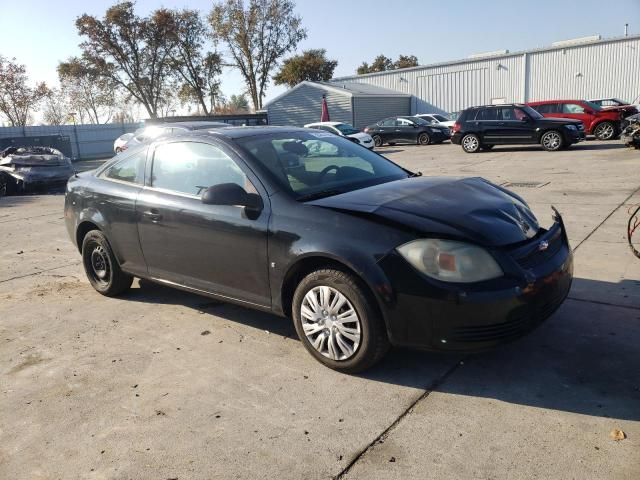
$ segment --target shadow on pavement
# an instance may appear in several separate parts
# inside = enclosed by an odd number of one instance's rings
[[[621,419],[640,420],[640,308],[614,306],[568,299],[554,315],[528,336],[487,353],[470,355],[434,353],[393,349],[382,362],[360,376],[370,380],[421,389],[433,389],[426,379],[437,377],[457,364],[455,372],[440,385],[435,385],[435,391],[452,394],[488,398],[510,403],[593,416]],[[216,315],[225,319],[288,338],[297,338],[291,320],[229,304],[218,303],[203,297],[169,288],[144,280],[122,299],[153,304],[178,304]],[[591,288],[620,287],[621,284],[575,279],[592,283]]]

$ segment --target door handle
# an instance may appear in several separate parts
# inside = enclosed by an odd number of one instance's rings
[[[144,216],[150,219],[153,223],[160,221],[162,218],[162,216],[157,209],[153,209],[143,212],[143,216]]]

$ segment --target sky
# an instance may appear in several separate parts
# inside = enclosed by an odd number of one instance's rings
[[[380,53],[394,59],[401,54],[416,56],[421,65],[465,58],[474,53],[505,49],[516,51],[546,46],[555,41],[599,34],[606,37],[623,36],[625,22],[629,24],[629,34],[640,34],[640,0],[526,0],[449,0],[349,0],[297,0],[296,11],[301,15],[309,37],[298,45],[297,52],[311,48],[325,48],[329,58],[338,60],[335,76],[351,75],[364,60],[369,62]],[[15,59],[26,66],[31,79],[57,85],[56,67],[59,61],[80,53],[78,46],[81,40],[74,25],[75,18],[84,13],[101,16],[114,0],[0,0],[0,55]],[[136,3],[138,12],[143,15],[161,6],[172,8],[196,8],[207,14],[210,10],[214,0],[140,0]],[[237,71],[227,70],[222,76],[222,91],[227,97],[245,91],[242,78]],[[284,88],[271,85],[267,92],[267,101],[283,92]]]

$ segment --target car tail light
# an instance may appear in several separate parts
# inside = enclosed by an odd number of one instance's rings
[[[461,127],[461,124],[459,122],[455,122],[451,130],[452,133],[456,133],[460,131]]]

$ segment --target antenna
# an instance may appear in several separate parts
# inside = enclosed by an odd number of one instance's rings
[[[625,23],[624,30],[624,36],[627,37],[628,35],[628,30],[629,24],[627,23]]]

